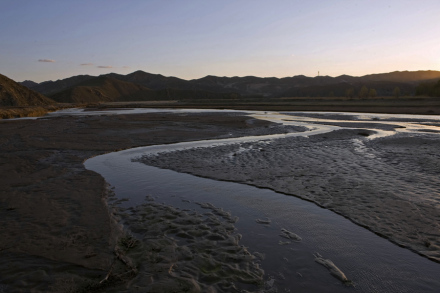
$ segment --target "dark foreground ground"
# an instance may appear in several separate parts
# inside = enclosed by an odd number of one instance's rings
[[[148,217],[148,232],[152,240],[144,247],[122,230],[106,200],[111,193],[101,176],[84,168],[83,160],[105,153],[134,147],[213,138],[286,133],[285,127],[237,114],[191,114],[152,113],[148,114],[58,117],[32,120],[0,121],[0,292],[120,292],[125,285],[139,281],[151,292],[208,292],[213,288],[202,285],[213,281],[207,272],[219,265],[219,259],[191,257],[187,251],[181,251],[168,239],[158,237],[157,232],[168,228],[169,221],[188,226],[183,231],[194,233],[201,237],[199,244],[209,243],[197,231],[205,229],[208,223],[197,222],[195,217],[162,205],[149,204],[140,210],[116,214],[136,222],[138,215]],[[243,144],[199,150],[190,150],[160,155],[160,160],[144,160],[148,164],[221,180],[234,181],[271,189],[304,198],[341,214],[402,246],[410,248],[438,262],[440,250],[439,234],[438,187],[439,158],[437,153],[438,131],[418,134],[404,133],[392,137],[369,140],[370,127],[391,131],[400,127],[398,123],[390,125],[386,124],[332,122],[336,125],[358,128],[303,138],[279,139],[267,145]],[[261,271],[257,268],[249,269],[251,256],[240,249],[237,238],[212,233],[208,228],[207,237],[225,238],[224,249],[217,257],[223,258],[226,254],[241,255],[242,259],[228,260],[238,264],[226,277],[242,274],[242,279],[249,283],[261,282]],[[200,283],[190,277],[181,279],[173,276],[173,259],[166,258],[171,255],[183,259],[185,263],[197,267],[192,273],[205,276]],[[149,261],[151,279],[137,276],[136,256]],[[216,291],[233,292],[228,282]],[[149,256],[141,253],[146,250],[150,250]],[[231,227],[227,222],[224,231]]]
[[[112,285],[109,281],[118,272],[119,279],[113,278],[113,282],[129,281],[132,270],[130,262],[120,251],[120,247],[129,247],[133,244],[125,237],[121,229],[112,218],[106,203],[107,190],[105,182],[101,176],[84,168],[83,161],[91,157],[108,152],[139,146],[170,143],[228,136],[232,133],[237,136],[266,134],[277,132],[277,127],[270,129],[271,123],[233,114],[229,115],[185,114],[161,114],[75,117],[61,117],[33,120],[0,121],[0,292],[100,292]]]

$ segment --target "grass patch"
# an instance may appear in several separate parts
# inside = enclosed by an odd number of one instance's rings
[[[27,117],[37,117],[42,116],[48,113],[63,109],[73,107],[70,105],[50,105],[48,106],[37,106],[15,107],[0,107],[0,119],[7,119]]]

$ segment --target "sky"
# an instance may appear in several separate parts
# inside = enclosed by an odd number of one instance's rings
[[[139,70],[167,76],[174,76],[189,80],[209,75],[224,76],[241,76],[282,77],[299,75],[314,76],[321,75],[338,76],[344,74],[355,76],[394,71],[440,70],[440,0],[287,0],[200,0],[129,0],[125,1],[101,0],[0,0],[0,73],[16,81],[31,80],[37,82],[60,79],[81,74],[98,75],[112,72],[126,74]]]

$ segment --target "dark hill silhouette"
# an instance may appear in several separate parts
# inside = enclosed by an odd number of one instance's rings
[[[378,81],[397,82],[401,82],[420,83],[420,81],[427,81],[431,80],[440,79],[440,71],[395,71],[395,72],[376,74],[367,75],[362,77],[362,81]]]
[[[0,74],[0,106],[42,106],[47,105],[54,104],[54,101],[46,97],[41,94],[30,89],[12,80],[5,76]]]
[[[154,90],[133,82],[123,81],[115,78],[116,74],[104,75],[86,81],[50,96],[53,99],[58,102],[71,103],[84,103],[134,101],[165,100],[212,99],[229,99],[239,97],[235,94],[223,94],[194,90],[187,90],[167,88],[167,89]]]
[[[336,77],[325,76],[309,77],[302,75],[281,78],[269,77],[264,78],[252,76],[238,77],[221,77],[209,75],[199,79],[187,80],[139,71],[124,75],[112,73],[100,76],[139,85],[150,90],[156,90],[155,96],[160,99],[170,99],[172,95],[175,99],[188,98],[191,93],[196,98],[220,95],[218,97],[231,97],[226,94],[238,94],[242,96],[263,96],[269,98],[309,96],[328,96],[332,94],[336,96],[344,96],[344,91],[350,88],[356,90],[364,86],[376,89],[378,96],[391,96],[394,88],[399,87],[402,93],[411,95],[416,93],[415,88],[422,82],[435,81],[440,78],[440,71],[409,71],[374,74],[357,77],[343,75]],[[54,81],[45,82],[30,87],[38,92],[49,95],[74,87],[79,86],[85,81],[92,80],[99,77],[85,75]],[[127,97],[141,98],[130,93]],[[153,99],[148,94],[144,99]],[[106,95],[107,98],[112,99],[112,95]],[[117,99],[127,99],[121,96]],[[95,85],[94,90],[98,90]]]
[[[174,77],[168,77],[158,74],[152,74],[139,70],[132,73],[125,75],[121,75],[112,73],[107,75],[108,76],[113,77],[117,79],[142,85],[148,88],[155,90],[170,88],[179,89],[191,89],[188,83],[188,81]]]
[[[156,89],[161,89],[166,88],[200,90],[221,93],[236,92],[242,95],[260,95],[270,97],[282,97],[296,92],[301,93],[312,93],[317,96],[325,96],[332,92],[336,95],[337,89],[344,88],[352,88],[356,89],[360,88],[364,85],[370,88],[377,87],[378,95],[392,95],[393,89],[397,86],[405,92],[409,94],[415,92],[415,87],[419,82],[440,78],[440,71],[410,71],[375,74],[358,77],[344,75],[336,77],[325,76],[309,77],[303,75],[281,78],[270,77],[264,78],[252,76],[238,77],[221,77],[209,75],[199,79],[195,79],[187,81],[173,77],[168,77],[148,73],[141,71],[137,71],[129,75],[116,77],[125,80],[144,85]]]
[[[65,79],[54,81],[47,81],[39,83],[34,83],[34,85],[32,81],[26,81],[19,83],[30,88],[31,89],[41,93],[48,96],[58,92],[60,92],[68,88],[76,85],[88,80],[92,79],[97,77],[87,75],[79,75],[77,76],[73,76]]]
[[[38,84],[38,83],[35,82],[30,80],[26,80],[22,82],[19,82],[19,84],[20,84],[27,87],[31,89],[32,88],[39,85]]]
[[[57,102],[72,103],[83,103],[106,102],[125,100],[138,100],[140,96],[144,96],[148,97],[152,91],[149,89],[140,85],[123,81],[107,76],[99,76],[85,81],[69,88],[65,90],[49,96]]]
[[[352,82],[343,82],[332,84],[313,85],[309,86],[292,88],[280,94],[281,97],[342,97],[346,96],[346,91],[350,89],[354,90],[354,93],[359,93],[360,89],[365,86],[369,89],[375,89],[378,96],[393,96],[393,92],[396,87],[398,87],[403,95],[410,95],[414,92],[415,86],[410,83],[382,81],[356,81]]]

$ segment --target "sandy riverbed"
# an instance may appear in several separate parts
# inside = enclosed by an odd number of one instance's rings
[[[144,157],[141,161],[149,165],[220,180],[232,181],[270,189],[283,193],[297,196],[311,201],[340,214],[401,246],[409,248],[435,261],[440,261],[440,179],[440,158],[438,152],[440,136],[431,129],[427,132],[401,132],[394,135],[373,139],[368,138],[376,133],[371,128],[388,131],[402,128],[401,124],[387,120],[385,124],[376,121],[330,122],[324,123],[348,127],[355,127],[355,129],[341,129],[328,133],[305,137],[294,137],[259,143],[249,143],[185,150]]]
[[[197,140],[202,139],[283,132],[287,130],[271,123],[236,114],[176,114],[153,113],[145,115],[121,115],[62,117],[34,120],[0,121],[0,205],[0,288],[5,292],[64,292],[86,288],[100,290],[106,286],[97,285],[111,272],[114,277],[131,271],[131,267],[123,261],[124,255],[114,249],[121,246],[120,240],[126,237],[112,217],[106,204],[107,188],[105,182],[101,176],[84,168],[83,161],[88,158],[111,151],[139,146]],[[128,279],[124,276],[117,280],[123,283]]]
[[[108,189],[101,176],[84,168],[83,160],[100,154],[139,146],[205,139],[292,132],[304,130],[296,127],[287,128],[234,113],[224,114],[176,114],[150,113],[137,115],[57,117],[36,120],[4,121],[0,123],[1,174],[0,183],[0,222],[0,289],[6,292],[48,292],[121,291],[129,285],[131,289],[142,288],[159,292],[174,290],[208,291],[213,290],[228,292],[237,287],[251,290],[264,288],[262,272],[258,265],[258,255],[253,255],[241,247],[233,226],[233,218],[214,207],[209,207],[205,214],[195,213],[152,202],[127,210],[107,205]],[[272,189],[306,199],[333,210],[401,245],[408,247],[434,260],[439,260],[439,179],[438,134],[431,129],[430,133],[400,133],[394,136],[368,140],[373,128],[389,131],[400,128],[399,123],[361,122],[354,120],[349,122],[333,122],[329,124],[359,128],[316,135],[309,138],[295,137],[260,143],[248,143],[213,148],[181,151],[143,159],[145,163],[210,178],[239,182]],[[120,228],[118,219],[140,224],[133,230],[142,241],[134,239]],[[229,270],[220,274],[217,269],[227,261],[236,263]],[[205,251],[196,257],[188,252],[185,247]],[[184,246],[175,245],[174,237],[188,241]],[[221,250],[212,254],[213,244]]]

